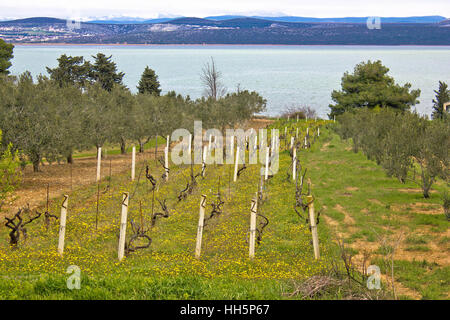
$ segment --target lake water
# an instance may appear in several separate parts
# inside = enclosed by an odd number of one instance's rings
[[[200,97],[203,92],[200,76],[203,65],[213,56],[223,76],[223,82],[229,91],[234,91],[238,85],[243,89],[255,90],[268,100],[267,115],[277,115],[287,107],[295,105],[309,106],[316,109],[320,117],[325,117],[329,111],[332,90],[340,88],[341,78],[344,72],[353,70],[354,66],[361,61],[380,59],[390,69],[390,73],[399,84],[410,82],[413,89],[421,89],[420,104],[416,106],[418,112],[430,115],[434,96],[433,90],[437,89],[439,80],[450,83],[450,47],[377,47],[355,46],[177,46],[19,46],[15,47],[11,70],[13,74],[19,74],[28,69],[33,75],[46,74],[46,66],[53,67],[57,65],[56,59],[62,54],[89,58],[99,51],[112,56],[119,70],[125,72],[124,83],[134,91],[146,64],[155,70],[159,78],[163,92],[174,90],[178,93],[196,98]]]

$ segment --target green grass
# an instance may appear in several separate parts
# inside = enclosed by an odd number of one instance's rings
[[[448,243],[444,234],[448,230],[449,224],[444,215],[416,213],[410,210],[398,211],[393,210],[394,205],[405,205],[420,202],[437,206],[441,204],[440,194],[447,186],[439,180],[433,187],[435,191],[429,199],[424,199],[421,193],[408,193],[400,190],[407,188],[418,188],[415,184],[409,182],[402,184],[397,180],[386,176],[382,168],[366,158],[362,153],[354,153],[349,149],[350,144],[340,139],[329,131],[321,130],[322,143],[314,146],[312,152],[301,152],[299,157],[308,171],[313,183],[313,192],[317,197],[319,202],[327,207],[322,213],[335,220],[339,225],[339,229],[345,233],[346,242],[350,244],[356,241],[363,241],[377,245],[376,254],[385,254],[390,252],[391,242],[385,246],[381,245],[380,239],[393,239],[398,232],[405,231],[405,243],[409,245],[409,252],[429,252],[430,248],[426,244],[435,239],[441,246],[443,251]],[[403,285],[417,290],[418,285],[413,285],[408,275],[416,264],[412,264],[409,268],[396,268],[396,274]],[[431,282],[438,281],[432,285],[434,294],[427,293],[426,297],[431,296],[442,299],[448,291],[447,287],[439,285],[439,280],[437,276],[431,276],[425,280]],[[448,266],[434,266],[435,273],[439,275],[448,272]],[[345,215],[342,210],[352,218],[354,223],[344,223]],[[420,236],[413,234],[419,231],[426,234]],[[416,280],[417,284],[422,282],[420,277]],[[425,293],[424,289],[420,289],[420,294]],[[341,206],[343,210],[337,209],[337,205]],[[324,152],[316,152],[320,149]]]
[[[430,250],[430,248],[426,246],[422,245],[412,245],[414,246],[410,246],[405,249],[407,251],[412,251],[425,252],[429,252]]]
[[[419,245],[426,244],[429,242],[430,238],[430,236],[418,235],[416,235],[412,234],[414,235],[410,235],[405,239],[405,243],[415,245]]]
[[[450,285],[450,266],[442,267],[433,262],[421,261],[411,261],[397,260],[395,263],[395,276],[398,281],[410,288],[415,290],[421,294],[423,299],[449,299]],[[378,260],[382,272],[387,271],[382,269],[383,263]]]

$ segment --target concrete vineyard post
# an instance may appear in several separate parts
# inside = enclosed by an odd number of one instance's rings
[[[317,130],[318,138],[320,135],[320,129],[318,126]]]
[[[196,243],[195,254],[195,258],[199,259],[201,254],[202,235],[203,231],[204,223],[204,218],[206,203],[206,195],[202,195],[201,198],[200,205],[199,218],[197,234]]]
[[[299,128],[296,128],[296,139],[298,139]]]
[[[157,158],[158,148],[158,135],[156,135],[155,138],[155,150],[154,154],[155,162],[156,163],[158,162]]]
[[[188,153],[190,158],[191,158],[192,142],[192,134],[189,135],[188,148]]]
[[[168,181],[169,177],[169,155],[168,157],[169,151],[167,146],[165,149],[165,180]]]
[[[256,229],[257,205],[258,193],[256,193],[256,198],[252,199],[251,205],[250,224],[249,248],[249,258],[252,259],[255,257],[255,249]]]
[[[318,234],[314,209],[313,197],[310,194],[307,198],[309,213],[309,217],[311,229],[313,243],[314,253],[315,259],[320,259],[319,243]]]
[[[135,170],[136,154],[136,148],[134,145],[132,148],[132,158],[131,175],[131,180],[134,181],[135,179]]]
[[[66,219],[67,215],[68,201],[69,196],[68,195],[64,195],[64,199],[61,206],[60,224],[59,233],[58,250],[58,254],[62,256],[63,255],[65,239]]]
[[[98,182],[100,181],[101,173],[101,152],[102,148],[100,147],[98,148],[97,163],[97,167],[96,182]]]
[[[119,242],[118,253],[118,257],[119,261],[122,261],[124,254],[126,237],[127,217],[128,209],[129,197],[129,193],[125,192],[123,193],[122,208],[121,212],[120,231]]]
[[[239,155],[240,149],[238,145],[236,149],[235,165],[234,172],[234,176],[233,181],[236,182],[237,180],[237,176],[239,161]]]
[[[270,148],[268,147],[266,147],[266,151],[265,168],[265,180],[269,179],[268,178],[269,164],[269,154]]]
[[[291,137],[290,149],[292,149],[294,145],[294,137]]]
[[[297,157],[296,148],[294,148],[293,151],[293,179],[295,182],[296,178],[296,171],[297,167],[296,169]]]

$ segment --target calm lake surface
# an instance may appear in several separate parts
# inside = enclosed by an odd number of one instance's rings
[[[267,115],[277,115],[287,107],[295,105],[310,106],[318,111],[319,116],[325,117],[329,111],[332,90],[340,88],[340,82],[344,72],[351,71],[358,62],[369,60],[382,60],[383,64],[390,68],[390,73],[400,85],[410,81],[413,89],[421,89],[420,104],[416,105],[417,111],[423,114],[431,114],[433,90],[437,89],[439,80],[450,83],[450,47],[378,47],[356,46],[174,46],[24,46],[17,45],[14,50],[12,73],[17,75],[28,69],[33,75],[46,74],[46,66],[53,67],[57,65],[56,59],[62,54],[77,56],[83,56],[88,59],[99,51],[112,56],[119,69],[125,73],[124,82],[133,92],[146,65],[155,70],[159,78],[163,92],[174,90],[178,93],[196,98],[200,97],[203,92],[200,76],[203,65],[213,56],[223,76],[223,82],[229,91],[235,91],[238,85],[243,89],[255,90],[268,100]]]

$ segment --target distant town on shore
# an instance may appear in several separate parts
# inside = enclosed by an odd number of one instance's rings
[[[0,21],[0,38],[12,43],[63,44],[215,44],[262,45],[266,44],[281,45],[450,45],[450,20],[440,16],[409,17],[403,18],[377,18],[372,21],[370,17],[338,18],[271,17],[219,16],[214,17],[198,18],[187,17],[155,19],[148,20],[130,19],[93,20],[80,22],[48,17],[37,17],[6,21]]]

